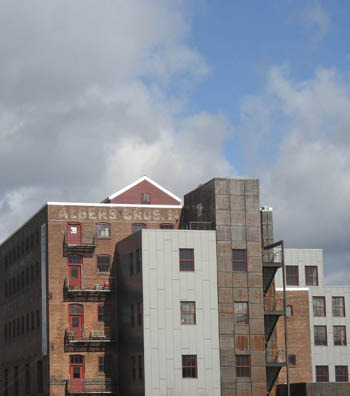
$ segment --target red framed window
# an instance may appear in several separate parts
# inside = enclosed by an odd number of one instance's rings
[[[249,323],[249,318],[248,303],[246,302],[235,302],[234,305],[234,323],[237,324],[245,325]]]
[[[336,346],[345,346],[347,345],[346,334],[346,326],[333,326],[333,330],[334,344]]]
[[[336,382],[348,382],[348,366],[335,366],[335,376]]]
[[[98,256],[97,257],[97,271],[100,272],[109,272],[110,270],[110,261],[111,259],[109,255],[100,255]]]
[[[100,238],[110,238],[110,233],[111,225],[108,223],[98,223],[97,225],[96,223],[96,228],[97,236]]]
[[[196,323],[196,311],[195,302],[187,301],[181,301],[180,305],[181,313],[181,324],[187,325],[187,324],[191,325],[195,325]]]
[[[140,230],[145,229],[147,228],[146,224],[142,223],[135,223],[133,224],[132,225],[132,231],[133,233]]]
[[[326,315],[326,304],[325,297],[321,297],[317,296],[319,297],[313,297],[313,315],[316,317],[325,317]]]
[[[317,266],[305,266],[305,284],[308,286],[318,286],[318,270]]]
[[[291,305],[287,305],[286,308],[286,316],[288,317],[292,317],[294,314],[293,310],[293,306]]]
[[[160,229],[174,229],[174,225],[173,224],[169,224],[165,223],[164,224],[160,224]]]
[[[287,267],[286,265],[286,284],[292,286],[298,286],[299,284],[299,277],[298,266],[292,266],[288,265]]]
[[[314,341],[315,345],[320,346],[327,346],[327,326],[321,326],[317,325],[319,326],[314,326]]]
[[[194,271],[194,249],[179,249],[179,257],[180,271]]]
[[[333,317],[345,317],[345,306],[344,297],[332,297],[332,313]]]
[[[250,355],[236,355],[236,376],[239,377],[250,377],[251,375]]]
[[[316,382],[329,382],[329,375],[328,366],[316,366]]]
[[[235,271],[241,271],[246,272],[247,270],[247,253],[246,249],[233,249],[232,252],[232,270]]]
[[[182,377],[185,378],[197,378],[197,355],[182,355]]]
[[[294,354],[290,354],[289,353],[288,358],[289,365],[294,366],[296,366],[296,355]]]
[[[150,204],[151,202],[151,197],[150,193],[142,193],[141,196],[141,203],[144,204]]]

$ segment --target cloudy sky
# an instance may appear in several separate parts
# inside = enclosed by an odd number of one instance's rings
[[[262,204],[274,207],[276,238],[285,239],[287,247],[324,248],[327,278],[329,284],[350,284],[350,26],[350,3],[346,0],[329,1],[285,0],[76,0],[0,0],[0,242],[46,201],[73,201],[98,202],[108,195],[145,174],[180,195],[214,176],[229,177],[257,177],[261,178]]]

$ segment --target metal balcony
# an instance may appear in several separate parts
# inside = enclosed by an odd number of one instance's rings
[[[277,324],[279,317],[284,314],[283,299],[277,298],[274,296],[270,296],[268,297],[264,297],[264,316],[265,334],[265,338],[266,344],[270,339],[272,334]]]
[[[85,285],[78,288],[70,285],[67,277],[64,282],[64,287],[63,291],[64,297],[64,301],[89,302],[102,302],[107,300],[111,296],[112,290],[112,283],[110,279],[108,283],[111,286],[100,285],[95,278],[89,280],[89,283],[82,278],[82,283]]]
[[[65,334],[64,341],[65,351],[67,352],[76,351],[105,351],[107,346],[115,341],[114,336],[112,329],[108,328],[96,330],[91,329],[89,330],[85,328],[73,331],[70,329],[66,329]]]
[[[266,294],[273,280],[278,269],[283,267],[283,263],[282,256],[282,251],[279,247],[279,242],[267,247],[263,251],[263,281],[264,295]]]
[[[272,349],[266,348],[266,367],[267,389],[270,393],[282,367],[287,367],[286,358],[286,351],[279,349]]]
[[[114,391],[114,387],[111,378],[103,379],[98,378],[94,379],[80,379],[66,380],[65,391],[65,395],[105,395],[107,394],[112,395],[116,395],[118,394]]]
[[[79,237],[72,238],[68,232],[64,233],[63,248],[63,254],[65,257],[71,255],[80,255],[84,257],[92,257],[95,249],[98,243],[98,237],[97,233],[89,233],[85,232],[80,233]]]

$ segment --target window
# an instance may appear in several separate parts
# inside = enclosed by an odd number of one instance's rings
[[[17,336],[21,335],[20,334],[20,318],[17,318],[16,326],[17,332]]]
[[[248,310],[248,303],[246,302],[235,302],[234,305],[234,323],[237,324],[242,324],[244,325],[249,323]]]
[[[11,322],[9,322],[8,327],[8,331],[9,331],[8,335],[9,339],[11,338],[12,334],[12,326]]]
[[[289,365],[294,366],[296,365],[296,355],[292,354],[290,354],[289,356],[288,354],[288,359]]]
[[[4,396],[8,396],[9,384],[9,378],[8,369],[5,369],[4,372]]]
[[[12,337],[14,338],[16,335],[16,322],[14,319],[12,322]]]
[[[314,326],[314,341],[315,345],[322,346],[327,346],[327,327],[325,326]]]
[[[196,315],[195,302],[186,302],[182,301],[180,304],[181,308],[181,324],[189,324],[193,325],[196,324]]]
[[[329,382],[329,377],[328,366],[316,366],[316,382]]]
[[[71,304],[69,307],[69,313],[72,314],[82,314],[83,312],[83,306],[79,304]]]
[[[78,255],[72,255],[68,256],[68,263],[71,264],[81,264],[82,262],[82,256]]]
[[[335,366],[335,374],[336,382],[348,382],[348,366]]]
[[[345,315],[345,308],[344,297],[332,297],[332,315],[335,317],[344,317]]]
[[[291,305],[287,305],[286,308],[286,316],[288,317],[292,317],[293,315],[293,306]]]
[[[5,297],[7,297],[8,293],[8,285],[6,281],[5,283]]]
[[[39,310],[36,310],[36,325],[38,329],[40,326],[40,314]]]
[[[39,280],[40,278],[40,267],[38,262],[36,262],[36,280]]]
[[[100,255],[102,256],[97,256],[97,271],[100,272],[109,272],[110,270],[110,256],[106,255]]]
[[[7,324],[5,324],[4,327],[4,336],[5,342],[7,339],[8,334],[7,331]]]
[[[143,377],[143,362],[142,355],[138,355],[138,379],[142,379]]]
[[[35,266],[31,265],[30,270],[30,274],[31,282],[35,281],[34,280],[34,267]]]
[[[19,394],[19,382],[18,373],[19,369],[18,371],[18,366],[15,366],[14,369],[14,396],[18,396]]]
[[[174,228],[173,224],[160,224],[160,229],[172,229]]]
[[[140,223],[135,223],[133,224],[132,225],[132,232],[135,232],[140,230],[148,228],[146,226],[146,224]]]
[[[135,317],[134,304],[131,304],[130,313],[131,323],[131,327],[134,328],[135,326]]]
[[[25,395],[29,395],[30,393],[30,368],[29,364],[26,364],[25,367]]]
[[[246,355],[236,355],[236,376],[239,377],[250,377],[250,356]]]
[[[133,355],[131,358],[132,374],[132,379],[135,380],[136,380],[136,359]]]
[[[26,316],[26,331],[29,332],[29,326],[30,328],[29,323],[29,313],[27,313]]]
[[[316,317],[322,317],[326,316],[326,308],[325,297],[313,297],[313,315]]]
[[[38,393],[43,393],[43,369],[42,360],[38,360],[40,361],[37,361],[37,389]]]
[[[197,356],[195,355],[182,355],[182,377],[185,378],[197,378]]]
[[[129,253],[129,274],[131,277],[134,273],[134,268],[133,257],[133,253],[131,253],[133,252]]]
[[[70,358],[70,363],[73,364],[83,364],[83,356],[81,355],[71,355]]]
[[[151,193],[142,193],[141,196],[141,203],[144,204],[149,204],[151,203],[150,194]]]
[[[98,237],[101,238],[110,238],[110,224],[106,223],[100,223],[96,225],[96,229]]]
[[[142,326],[142,305],[139,301],[137,304],[137,322],[138,326]]]
[[[104,372],[104,356],[99,356],[98,359],[98,370],[100,373]]]
[[[21,288],[24,288],[25,282],[24,272],[22,270],[21,275]]]
[[[31,314],[31,329],[33,330],[35,326],[35,320],[34,311],[32,311]]]
[[[98,321],[101,322],[105,322],[107,323],[111,321],[111,309],[110,305],[99,305],[98,308]]]
[[[140,249],[136,249],[136,272],[139,273],[141,272],[141,258]]]
[[[344,326],[333,326],[334,345],[337,346],[345,346],[347,345],[346,336],[346,327]]]
[[[286,284],[289,285],[293,286],[297,286],[299,285],[299,281],[298,266],[288,266],[290,265],[286,266]]]
[[[20,288],[20,276],[18,273],[17,278],[17,290],[21,289]]]
[[[24,316],[22,314],[21,321],[21,333],[23,336],[25,328],[24,320]]]
[[[232,252],[232,270],[235,271],[242,271],[246,272],[247,270],[247,253],[246,249],[233,249]]]
[[[26,273],[26,285],[30,284],[29,283],[29,268],[26,268],[25,275]]]
[[[305,266],[305,281],[306,285],[311,286],[318,286],[318,271],[317,266]]]
[[[99,322],[103,322],[104,320],[104,307],[105,306],[102,305],[98,306],[98,320]]]
[[[180,267],[180,271],[194,271],[194,250],[192,249],[179,249]]]

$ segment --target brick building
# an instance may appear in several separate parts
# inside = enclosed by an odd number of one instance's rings
[[[58,396],[74,394],[183,395],[265,395],[272,387],[281,368],[287,364],[284,358],[271,352],[276,351],[275,325],[284,311],[275,305],[274,274],[284,261],[273,257],[273,248],[265,248],[273,242],[272,221],[269,211],[260,211],[259,180],[231,179],[213,179],[185,196],[183,207],[180,199],[147,177],[143,177],[97,204],[73,203],[47,203],[30,219],[0,246],[1,284],[0,390],[4,396],[47,394]]]

